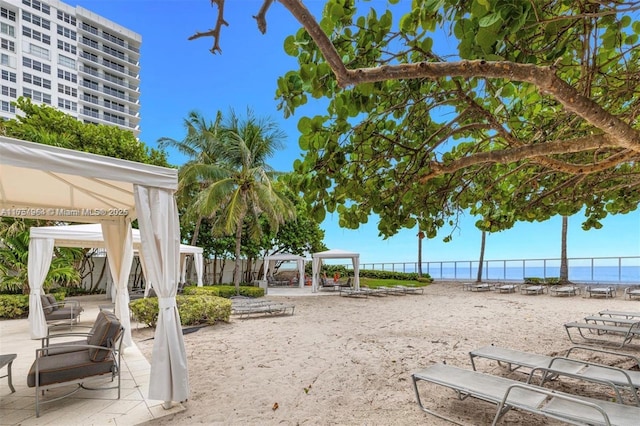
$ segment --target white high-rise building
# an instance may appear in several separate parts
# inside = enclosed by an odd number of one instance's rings
[[[139,71],[140,48],[142,39],[140,35],[83,8],[71,6],[56,0],[0,0],[0,117],[13,118],[19,112],[10,103],[20,96],[29,97],[35,103],[43,103],[59,109],[87,123],[115,125],[139,135],[140,109]]]

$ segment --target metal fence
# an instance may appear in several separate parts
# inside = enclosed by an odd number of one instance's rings
[[[619,257],[568,258],[569,280],[576,282],[594,283],[596,282],[625,284],[640,284],[640,256]],[[551,258],[549,259],[530,259],[488,260],[483,262],[482,280],[505,281],[521,281],[526,277],[552,278],[560,275],[561,258]],[[422,274],[428,274],[436,280],[476,280],[478,271],[479,261],[432,261],[422,263]],[[410,273],[418,271],[418,262],[400,262],[398,263],[364,263],[360,265],[361,269],[389,271]]]

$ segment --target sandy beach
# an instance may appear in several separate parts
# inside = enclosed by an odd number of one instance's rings
[[[477,292],[463,291],[460,283],[435,283],[426,288],[424,294],[365,298],[350,298],[331,295],[312,297],[268,297],[296,305],[295,314],[275,317],[232,318],[230,322],[202,328],[184,336],[189,365],[191,395],[185,411],[147,424],[290,425],[440,425],[451,424],[421,411],[417,405],[410,375],[429,365],[440,362],[471,369],[468,351],[491,344],[553,356],[572,346],[562,325],[605,309],[640,311],[640,303],[623,299],[621,288],[616,299],[522,295],[518,293]],[[424,403],[463,424],[478,425],[490,424],[495,414],[495,405],[472,399],[459,401],[451,390],[430,386],[421,393]],[[501,424],[545,425],[554,423],[540,416],[513,411],[504,416]],[[153,330],[149,329],[134,330],[134,339],[147,358],[151,354]],[[509,373],[494,362],[482,360],[477,363],[481,371],[523,380],[521,373]],[[567,386],[563,383],[549,386]]]

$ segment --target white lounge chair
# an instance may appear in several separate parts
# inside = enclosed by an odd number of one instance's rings
[[[461,401],[469,396],[497,405],[496,414],[492,424],[496,425],[505,414],[512,409],[525,411],[573,424],[586,425],[613,425],[626,426],[637,425],[640,417],[640,407],[621,404],[573,395],[519,382],[514,380],[442,364],[434,364],[412,375],[414,389],[419,407],[424,411],[439,418],[458,424],[460,423],[424,406],[421,400],[418,385],[420,381],[453,389]]]
[[[527,368],[529,375],[539,371],[542,377],[541,386],[546,380],[563,375],[598,382],[604,381],[604,384],[614,388],[617,394],[622,390],[626,390],[633,395],[634,404],[640,406],[640,400],[636,392],[640,387],[640,372],[620,368],[602,364],[594,363],[571,357],[574,352],[581,351],[592,353],[603,353],[623,359],[629,359],[640,365],[640,358],[629,354],[611,351],[603,349],[574,346],[567,351],[564,356],[548,356],[490,345],[469,352],[473,370],[476,370],[475,358],[482,358],[497,361],[499,365],[505,364],[509,371],[515,371],[521,368]],[[557,374],[546,374],[547,370],[552,370]]]

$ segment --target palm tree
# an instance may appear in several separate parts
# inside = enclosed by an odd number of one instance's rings
[[[183,212],[181,216],[181,222],[184,228],[187,223],[193,224],[193,231],[190,245],[196,245],[203,217],[193,206],[193,201],[201,189],[205,188],[211,183],[204,178],[204,173],[193,172],[193,166],[200,170],[209,166],[214,166],[217,160],[215,154],[219,140],[217,135],[222,116],[219,111],[214,122],[209,122],[199,113],[192,110],[184,121],[184,125],[187,134],[182,141],[166,137],[160,138],[158,142],[160,148],[172,147],[189,159],[179,172],[179,184],[177,194],[177,202]]]
[[[567,248],[568,217],[563,215],[562,217],[561,234],[561,258],[560,273],[559,279],[561,283],[569,283]]]
[[[295,217],[295,207],[288,198],[274,187],[273,183],[280,174],[272,169],[266,162],[282,144],[285,135],[272,120],[256,118],[251,110],[247,110],[246,118],[241,118],[232,110],[224,120],[219,112],[215,123],[206,123],[197,115],[190,116],[189,122],[195,125],[193,134],[188,134],[183,143],[184,151],[191,159],[180,169],[179,186],[182,191],[197,184],[199,188],[191,204],[190,210],[211,220],[214,230],[223,235],[235,235],[235,251],[234,284],[238,293],[241,279],[240,268],[241,264],[242,236],[246,229],[249,239],[258,239],[262,231],[260,218],[266,221],[275,233],[284,221]],[[164,139],[162,143],[176,146],[174,142]]]

